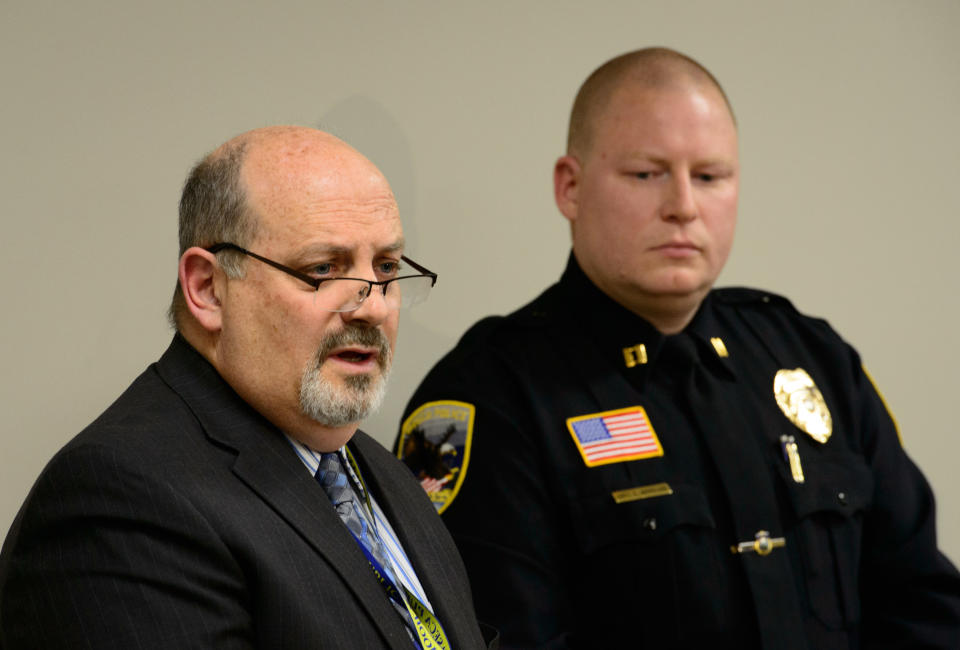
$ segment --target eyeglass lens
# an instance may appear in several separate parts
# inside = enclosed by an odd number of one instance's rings
[[[316,292],[314,301],[318,307],[328,311],[341,312],[355,310],[368,298],[368,294],[375,292],[381,295],[387,307],[391,309],[407,308],[424,301],[428,295],[432,286],[432,279],[427,276],[410,276],[396,279],[385,285],[375,285],[371,287],[370,283],[362,280],[339,278],[326,281],[320,284]]]

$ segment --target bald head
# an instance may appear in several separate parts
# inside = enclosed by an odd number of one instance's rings
[[[579,90],[572,109],[568,133],[567,153],[581,158],[587,155],[591,148],[597,123],[601,120],[614,92],[627,85],[660,90],[680,88],[689,89],[711,88],[716,90],[723,98],[732,118],[733,112],[728,99],[721,86],[709,71],[693,59],[668,48],[655,47],[642,49],[626,53],[604,63],[588,77]]]
[[[241,176],[241,184],[245,191],[248,209],[261,220],[267,215],[291,214],[311,210],[313,205],[319,202],[334,202],[341,199],[340,192],[348,187],[363,188],[363,194],[368,197],[371,205],[390,207],[395,202],[387,181],[376,167],[365,157],[345,142],[327,133],[310,128],[281,126],[256,130],[243,135],[246,154]]]
[[[280,429],[314,449],[327,452],[343,446],[356,430],[357,423],[375,408],[382,396],[399,322],[397,291],[372,291],[373,287],[389,285],[402,265],[404,243],[399,211],[387,181],[371,162],[350,146],[327,133],[308,128],[284,126],[254,130],[235,137],[208,155],[190,172],[181,204],[181,254],[178,266],[179,292],[175,309],[177,330],[243,400]],[[210,250],[214,244],[230,245]]]
[[[387,182],[372,163],[342,140],[317,129],[295,126],[271,126],[246,132],[231,139],[203,158],[191,171],[184,185],[179,209],[179,256],[192,247],[207,247],[220,242],[230,242],[246,248],[256,238],[263,211],[282,211],[286,202],[316,200],[323,195],[324,184],[346,175],[366,177],[382,188],[383,202],[394,201]],[[228,277],[242,277],[246,257],[234,251],[227,250],[216,253],[221,266]],[[178,328],[183,312],[183,296],[178,282],[170,308],[170,321]]]

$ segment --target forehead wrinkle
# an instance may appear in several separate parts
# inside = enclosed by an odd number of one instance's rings
[[[298,257],[309,257],[321,255],[346,256],[354,253],[355,247],[342,245],[331,243],[318,242],[307,245],[298,253]],[[406,246],[403,236],[388,244],[375,248],[379,252],[395,252],[403,250]]]
[[[329,195],[306,192],[301,194],[277,192],[270,196],[257,195],[251,202],[260,215],[270,215],[280,218],[286,226],[299,219],[306,223],[317,220],[329,220],[334,221],[353,220],[369,222],[380,220],[399,219],[398,208],[391,192],[386,190],[363,194],[359,192],[347,194]]]
[[[301,206],[304,213],[310,215],[341,217],[347,218],[351,217],[364,218],[364,217],[390,219],[399,217],[397,207],[392,194],[386,194],[379,196],[361,197],[357,196],[337,197],[321,197],[305,203]]]

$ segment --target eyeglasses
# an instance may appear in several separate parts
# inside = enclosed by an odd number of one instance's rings
[[[421,273],[417,275],[407,275],[380,281],[344,277],[328,278],[316,278],[259,255],[232,243],[223,242],[204,248],[212,254],[227,250],[233,250],[265,263],[312,286],[316,291],[314,301],[324,310],[334,312],[348,312],[358,309],[373,290],[374,286],[379,287],[388,308],[395,309],[410,307],[424,301],[437,280],[437,275],[403,255],[400,259]]]

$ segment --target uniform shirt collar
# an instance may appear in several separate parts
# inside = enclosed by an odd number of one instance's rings
[[[650,322],[627,309],[602,292],[585,274],[571,251],[566,268],[559,282],[559,297],[565,304],[567,315],[581,323],[603,357],[632,375],[641,375],[641,380],[651,372],[667,337],[656,329]],[[733,373],[725,343],[717,318],[712,294],[708,294],[689,325],[678,336],[688,336],[694,340],[700,361],[716,372]]]

